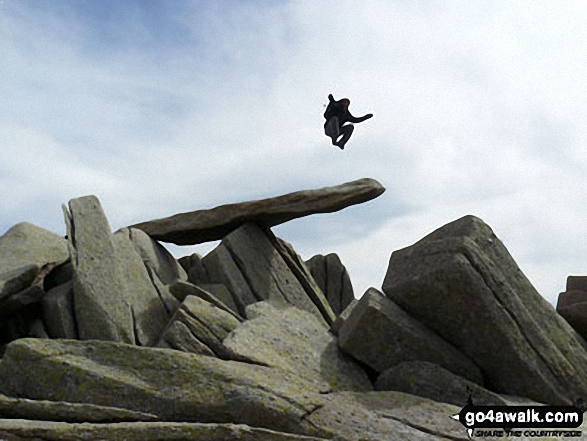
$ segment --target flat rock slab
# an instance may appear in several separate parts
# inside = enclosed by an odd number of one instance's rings
[[[579,398],[587,399],[587,353],[584,341],[536,290],[522,272],[503,244],[483,221],[473,216],[467,216],[439,228],[413,245],[393,253],[383,285],[383,291],[401,307],[467,355],[481,368],[487,388],[496,392],[527,397],[541,403],[569,405]]]
[[[154,421],[158,418],[154,415],[125,409],[88,404],[41,400],[33,400],[21,398],[11,398],[0,394],[0,418],[7,418],[50,421],[108,423],[130,421]]]
[[[370,288],[359,300],[339,329],[339,345],[345,352],[368,365],[379,373],[404,361],[429,361],[440,365],[453,372],[479,384],[483,382],[481,372],[469,358],[434,332],[412,317],[377,290]]]
[[[0,363],[0,393],[13,397],[27,397],[31,399],[84,403],[123,408],[156,415],[161,421],[235,423],[312,436],[325,436],[325,432],[304,419],[320,405],[323,398],[312,389],[312,383],[278,369],[164,349],[142,347],[114,342],[37,339],[20,339],[9,344]]]
[[[375,384],[377,390],[397,391],[428,398],[434,401],[447,403],[462,407],[466,406],[471,391],[474,405],[509,405],[508,401],[500,396],[437,365],[429,362],[413,361],[415,362],[403,362],[384,371],[378,378]]]
[[[36,421],[19,419],[11,420],[0,420],[0,439],[10,441],[30,440],[63,441],[79,441],[114,440],[137,441],[284,441],[325,441],[326,439],[281,432],[239,424],[216,424],[165,422],[145,422],[98,424],[71,424],[60,422]]]
[[[316,382],[321,392],[346,390],[361,391],[369,391],[373,389],[372,385],[366,374],[358,364],[339,349],[336,337],[329,333],[327,327],[312,314],[294,307],[275,308],[267,302],[260,302],[246,308],[249,320],[237,327],[224,341],[224,345],[234,353],[251,360],[269,366],[276,367]]]
[[[281,224],[290,220],[318,213],[329,213],[338,211],[349,206],[365,202],[375,198],[382,194],[386,190],[380,183],[372,179],[362,179],[336,186],[313,190],[300,191],[272,198],[225,205],[210,209],[178,214],[170,217],[141,223],[132,226],[142,230],[155,239],[180,245],[191,245],[221,239],[244,223],[252,222],[264,227],[269,227]]]

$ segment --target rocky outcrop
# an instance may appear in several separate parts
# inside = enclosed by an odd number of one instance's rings
[[[221,206],[208,210],[202,210],[179,214],[166,218],[140,223],[132,226],[144,231],[151,237],[164,242],[169,242],[181,245],[191,245],[209,241],[221,239],[240,226],[246,223],[254,223],[262,227],[272,227],[294,219],[318,213],[328,213],[335,212],[352,205],[368,201],[377,197],[385,191],[384,187],[373,179],[363,179],[336,186],[314,190],[300,191],[277,197]]]
[[[556,310],[584,339],[587,338],[587,277],[583,276],[569,276],[567,279],[566,291],[559,294]]]
[[[411,246],[393,253],[383,285],[384,293],[413,317],[423,323],[468,356],[481,368],[487,387],[493,391],[527,397],[539,402],[554,404],[572,404],[577,397],[587,397],[587,374],[584,369],[587,359],[584,341],[554,310],[546,300],[542,298],[520,270],[506,248],[489,227],[478,218],[467,216],[442,227]]]
[[[435,363],[478,384],[482,384],[483,378],[477,366],[467,357],[456,348],[445,341],[426,326],[412,318],[392,301],[371,287],[360,299],[340,328],[338,333],[340,347],[346,352],[369,366],[379,373],[404,361],[427,361]]]
[[[333,311],[336,316],[340,315],[345,308],[353,301],[354,297],[353,289],[349,275],[337,254],[331,253],[325,256],[323,255],[316,255],[306,262],[312,276],[326,297]]]
[[[71,200],[65,214],[67,239],[28,224],[19,224],[0,237],[0,439],[255,440],[292,440],[469,439],[465,428],[449,416],[458,413],[472,390],[475,404],[567,404],[586,395],[587,342],[539,296],[490,229],[477,218],[467,217],[442,227],[413,246],[393,253],[383,287],[385,295],[371,287],[360,299],[353,299],[349,276],[335,254],[303,261],[292,245],[275,236],[268,225],[347,201],[374,184],[364,181],[328,191],[303,192],[249,205],[259,213],[238,219],[246,203],[222,220],[217,214],[227,213],[225,205],[196,218],[196,236],[219,235],[220,244],[205,256],[195,254],[176,260],[160,243],[137,228],[122,228],[113,234],[97,198],[91,196]],[[570,317],[582,307],[587,279],[573,276],[559,302],[558,309],[578,331],[581,327]],[[202,218],[213,219],[206,228]]]

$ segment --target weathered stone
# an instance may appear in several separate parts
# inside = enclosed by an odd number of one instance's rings
[[[471,358],[482,370],[488,388],[496,392],[524,396],[539,402],[553,404],[570,404],[579,397],[587,398],[587,353],[584,341],[536,290],[520,270],[506,248],[487,225],[474,216],[467,216],[442,227],[411,246],[393,253],[383,287],[384,292],[411,315],[424,323]]]
[[[469,440],[465,428],[449,416],[459,413],[460,408],[449,404],[436,402],[420,397],[399,392],[342,392],[329,395],[325,397],[327,404],[319,408],[307,417],[308,421],[339,436],[344,441],[382,440],[394,440],[427,441],[434,440],[460,440],[465,441]]]
[[[77,339],[78,336],[73,305],[73,283],[69,282],[51,289],[42,300],[43,318],[49,338]]]
[[[424,325],[411,317],[402,309],[374,288],[370,288],[361,298],[339,330],[339,345],[346,352],[371,367],[379,373],[404,361],[427,361],[435,363],[478,384],[482,384],[483,378],[478,368],[464,355],[456,348],[445,341]]]
[[[324,320],[324,316],[308,296],[306,291],[274,246],[265,232],[255,224],[245,224],[224,238],[222,243],[228,250],[255,297],[260,300],[283,300],[292,305],[312,313]]]
[[[11,295],[26,289],[33,283],[40,269],[41,268],[37,265],[30,264],[25,266],[14,269],[0,274],[0,300],[5,298]]]
[[[42,319],[38,318],[32,322],[31,326],[29,330],[29,337],[34,338],[49,338],[47,331],[44,325],[44,323]]]
[[[270,230],[266,230],[267,235],[275,248],[280,254],[286,264],[297,279],[309,298],[317,308],[328,325],[332,324],[336,317],[329,303],[321,289],[316,283],[304,261],[295,251],[292,245],[285,241],[276,237]]]
[[[70,260],[65,263],[55,267],[51,271],[45,278],[44,283],[44,287],[47,292],[56,287],[67,283],[72,281],[73,277],[73,266]]]
[[[132,312],[125,295],[125,280],[112,239],[110,227],[99,202],[94,195],[70,200],[69,205],[69,213],[64,206],[64,212],[70,240],[70,250],[74,267],[73,285],[74,299],[74,308],[80,339],[92,339],[130,343],[135,341]]]
[[[574,303],[568,306],[562,307],[557,306],[557,310],[558,314],[566,320],[571,327],[585,339],[587,339],[587,301],[582,301],[584,302]],[[578,292],[576,291],[570,291],[573,292]]]
[[[221,284],[201,283],[202,284],[196,285],[200,290],[210,294],[213,296],[229,308],[231,312],[238,315],[238,309],[231,294],[225,285]],[[204,296],[201,295],[199,296],[207,300]]]
[[[252,222],[264,227],[274,226],[296,218],[318,213],[331,213],[352,205],[361,203],[375,198],[385,191],[381,184],[372,179],[362,179],[337,186],[305,191],[300,191],[273,198],[225,205],[211,209],[179,214],[166,218],[141,223],[132,226],[144,231],[155,239],[180,245],[191,245],[209,241],[221,239],[245,223]]]
[[[133,411],[125,409],[88,404],[41,400],[40,401],[21,398],[12,398],[0,394],[0,418],[58,421],[69,422],[100,422],[105,423],[109,422],[130,421],[155,421],[157,417],[151,414]]]
[[[46,264],[40,268],[36,266],[32,266],[37,269],[35,276],[30,285],[21,291],[11,294],[1,299],[0,300],[0,317],[10,315],[26,306],[37,302],[41,300],[45,294],[43,287],[43,282],[46,275],[50,272],[53,267],[53,264]]]
[[[173,314],[177,309],[179,307],[180,303],[171,292],[170,286],[163,283],[152,269],[147,266],[146,265],[146,269],[153,284],[153,285],[162,301],[165,308],[169,316]],[[183,281],[179,281],[175,283],[180,283]]]
[[[312,391],[312,384],[299,377],[277,369],[164,349],[142,347],[111,342],[39,339],[21,339],[9,344],[0,363],[0,392],[10,396],[27,397],[31,399],[94,404],[128,409],[153,414],[164,421],[239,423],[282,431],[323,437],[327,432],[317,428],[304,418],[322,404],[322,397]]]
[[[241,323],[233,315],[198,297],[189,295],[185,299],[170,321],[168,328],[162,335],[162,339],[169,348],[206,355],[214,355],[224,359],[231,358],[229,353],[223,345],[223,340]],[[202,348],[202,343],[207,348]]]
[[[132,422],[101,424],[90,423],[78,424],[71,424],[60,422],[15,420],[9,419],[4,420],[0,419],[0,439],[8,441],[47,441],[80,440],[84,441],[107,440],[142,441],[294,441],[326,441],[326,438],[320,438],[281,432],[239,424],[232,424],[164,422]]]
[[[344,310],[336,319],[331,326],[331,330],[334,334],[338,336],[341,327],[351,314],[351,313],[354,308],[358,303],[358,299],[353,299],[351,302]]]
[[[221,243],[202,259],[202,263],[206,270],[211,283],[217,283],[225,285],[229,291],[232,297],[240,315],[245,317],[245,311],[247,306],[262,300],[256,297],[225,244]]]
[[[349,274],[337,254],[331,253],[325,256],[319,254],[312,257],[306,263],[313,277],[320,288],[325,295],[333,311],[336,316],[340,315],[345,308],[349,305],[354,298],[353,290]]]
[[[205,267],[202,262],[203,257],[197,253],[193,253],[192,255],[183,257],[179,259],[179,262],[187,273],[188,279],[189,282],[198,285],[205,283],[209,283],[210,280]]]
[[[112,237],[112,241],[119,264],[122,270],[124,285],[120,286],[119,290],[125,298],[131,309],[135,342],[143,346],[152,346],[158,341],[161,334],[168,322],[169,316],[162,299],[153,284],[148,271],[141,257],[135,249],[131,240],[129,228],[117,231]]]
[[[210,286],[219,286],[224,287],[224,290],[215,289],[216,292],[220,292],[227,303],[219,299],[215,294],[201,286],[194,285],[188,282],[178,281],[169,287],[172,294],[178,301],[182,302],[189,296],[196,296],[208,302],[230,314],[240,321],[243,318],[235,312],[236,307],[232,298],[224,286],[225,285],[207,285]],[[231,306],[227,306],[228,302]]]
[[[247,307],[248,320],[236,328],[224,341],[224,345],[234,353],[264,365],[280,368],[315,382],[321,391],[342,390],[367,391],[372,390],[372,384],[365,373],[354,360],[342,353],[338,347],[336,339],[315,315],[291,306],[277,308],[266,302],[260,302]]]
[[[49,231],[26,222],[12,226],[4,235],[0,236],[0,273],[14,270],[27,265],[35,265],[41,267],[48,263],[56,265],[62,264],[69,259],[69,254],[67,240]]]
[[[474,405],[508,405],[508,401],[504,399],[499,395],[489,391],[484,388],[433,363],[420,361],[413,361],[409,362],[403,362],[384,371],[378,378],[375,384],[375,389],[382,391],[386,390],[402,392],[431,399],[434,401],[448,403],[456,406],[465,407],[471,392]]]
[[[587,291],[572,290],[570,291],[563,292],[559,294],[557,303],[556,310],[560,313],[559,309],[568,307],[577,303],[587,302]]]
[[[566,291],[587,291],[587,276],[567,276]]]
[[[155,272],[159,278],[164,284],[169,285],[179,280],[187,281],[187,273],[169,252],[160,244],[151,238],[141,230],[130,228],[128,231],[129,236],[137,251],[141,257],[145,265]]]

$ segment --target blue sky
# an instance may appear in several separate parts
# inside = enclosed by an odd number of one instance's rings
[[[333,214],[308,217],[277,228],[276,233],[293,244],[305,259],[316,253],[337,252],[349,270],[358,296],[369,286],[380,287],[391,251],[407,246],[439,226],[469,213],[479,216],[490,225],[543,296],[553,303],[569,274],[587,274],[587,205],[584,197],[587,184],[587,90],[585,72],[587,53],[586,7],[582,1],[388,1],[228,1],[0,0],[0,235],[17,222],[28,221],[61,234],[65,233],[60,205],[77,196],[97,194],[114,230],[129,224],[201,208],[337,184],[364,177],[377,178],[388,190],[377,200]],[[376,117],[357,126],[345,152],[331,146],[322,131],[322,115],[328,94],[352,98],[351,109],[357,116],[371,111]],[[214,244],[185,248],[169,247],[176,256],[209,250]]]

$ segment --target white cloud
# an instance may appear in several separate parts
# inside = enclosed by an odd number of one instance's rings
[[[0,223],[2,231],[23,219],[62,232],[61,202],[90,192],[99,195],[113,227],[199,208],[340,183],[363,177],[377,178],[388,188],[384,196],[364,206],[292,222],[277,230],[307,258],[313,253],[337,251],[347,265],[359,295],[369,286],[380,286],[391,251],[410,244],[440,225],[467,214],[479,215],[497,232],[539,291],[552,302],[570,273],[581,274],[587,247],[583,241],[587,208],[582,199],[587,161],[585,153],[587,89],[584,79],[587,45],[584,2],[502,1],[461,2],[413,1],[316,2],[300,0],[287,2],[177,2],[153,13],[148,4],[119,3],[115,15],[102,15],[98,3],[61,2],[58,7],[40,10],[38,3],[6,1],[0,8],[0,95],[4,96],[0,116]],[[321,117],[327,94],[350,97],[354,114],[374,113],[376,117],[358,126],[344,153],[331,146],[323,134]]]

